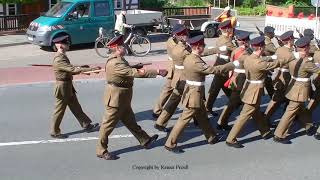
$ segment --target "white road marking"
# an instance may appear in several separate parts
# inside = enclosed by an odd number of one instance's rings
[[[60,143],[75,142],[87,141],[98,140],[98,137],[84,137],[82,138],[78,138],[60,139],[44,140],[32,141],[28,141],[10,142],[0,143],[0,147],[15,146],[27,145],[46,144]],[[109,136],[109,139],[129,138],[135,137],[131,134],[125,134],[123,135],[113,135]],[[184,131],[187,133],[200,132],[200,130],[199,129],[196,129],[192,130]],[[159,135],[167,135],[167,133],[160,132],[158,133],[151,133],[150,135],[158,134]]]

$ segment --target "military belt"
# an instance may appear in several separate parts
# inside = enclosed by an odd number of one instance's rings
[[[188,85],[197,86],[204,86],[205,84],[205,82],[201,82],[195,81],[186,80],[186,82]]]
[[[291,78],[299,82],[306,82],[310,81],[310,78],[302,78],[291,76]]]
[[[56,81],[72,81],[72,79],[70,78],[56,78]]]
[[[129,84],[124,84],[112,82],[107,82],[107,84],[112,86],[124,88],[130,88],[133,86]]]
[[[183,70],[184,68],[184,66],[175,65],[175,69]]]
[[[239,73],[245,73],[245,69],[236,69],[238,68],[234,69],[234,72]]]
[[[218,57],[225,60],[229,60],[229,56],[220,54],[219,53]]]
[[[169,55],[168,59],[171,61],[173,60]]]
[[[261,84],[265,82],[262,80],[250,80],[246,79],[247,82],[254,84]]]
[[[289,72],[289,69],[283,68],[278,68],[276,69],[282,72]]]

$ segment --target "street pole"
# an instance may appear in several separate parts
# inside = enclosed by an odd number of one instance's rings
[[[317,0],[316,11],[316,25],[315,29],[316,33],[316,37],[319,38],[318,35],[319,37],[319,31],[318,33],[319,27],[318,28],[319,24],[318,20],[319,22],[318,18],[318,14],[319,0]]]

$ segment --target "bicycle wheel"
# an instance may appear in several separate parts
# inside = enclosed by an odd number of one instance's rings
[[[151,48],[151,43],[149,39],[147,37],[135,35],[131,40],[130,43],[130,48],[132,52],[135,56],[139,56],[140,57],[145,56],[150,52]]]
[[[95,50],[98,55],[103,58],[108,58],[111,53],[110,49],[106,47],[106,45],[110,40],[112,38],[108,37],[99,37],[95,42]]]

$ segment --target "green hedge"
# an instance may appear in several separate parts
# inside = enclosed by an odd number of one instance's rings
[[[253,8],[245,7],[236,7],[237,11],[238,11],[238,15],[243,16],[265,16],[266,14],[266,7],[262,5],[254,7]]]

